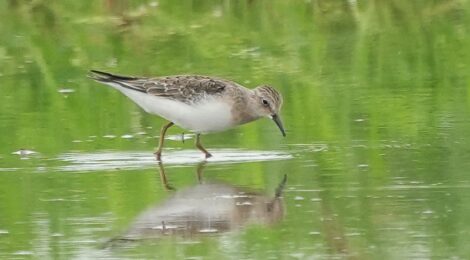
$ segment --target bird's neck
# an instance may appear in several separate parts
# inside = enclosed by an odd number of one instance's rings
[[[254,107],[256,104],[256,95],[251,91],[246,91],[245,95],[243,95],[243,98],[235,101],[233,108],[233,116],[234,122],[238,125],[244,124],[258,119],[262,117],[262,116],[255,113],[258,110]]]

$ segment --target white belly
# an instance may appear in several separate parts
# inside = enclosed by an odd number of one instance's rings
[[[198,133],[204,133],[222,131],[228,128],[233,127],[231,109],[230,105],[228,103],[222,102],[220,98],[207,98],[207,100],[191,105],[181,102],[151,95],[117,86],[112,86],[127,96],[147,112],[153,114],[158,115],[168,120],[185,129]]]

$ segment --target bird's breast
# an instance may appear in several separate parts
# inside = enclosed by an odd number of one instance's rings
[[[189,113],[181,115],[180,117],[176,119],[176,124],[182,127],[198,133],[205,133],[223,131],[236,125],[233,119],[231,108],[231,104],[220,99],[216,98],[211,98],[188,106]]]

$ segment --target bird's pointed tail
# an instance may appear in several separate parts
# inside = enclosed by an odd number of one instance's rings
[[[110,82],[118,80],[135,80],[139,78],[126,76],[117,75],[109,73],[96,70],[90,70],[90,72],[88,75],[88,77],[94,80],[101,82]]]

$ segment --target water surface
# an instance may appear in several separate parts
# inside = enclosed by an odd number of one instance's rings
[[[465,1],[238,1],[110,1],[26,2],[13,0],[0,2],[0,190],[0,259],[97,259],[161,259],[466,259],[470,254],[470,136],[470,48],[470,5]],[[283,138],[271,120],[261,120],[226,132],[204,136],[203,143],[214,156],[203,165],[202,155],[193,147],[193,136],[176,127],[170,129],[163,160],[164,176],[153,155],[159,130],[164,120],[146,114],[121,94],[86,78],[89,68],[124,74],[145,75],[202,74],[227,78],[250,87],[269,83],[284,95],[282,114],[288,137]],[[196,209],[177,213],[185,223],[202,223],[197,232],[169,232],[173,226],[183,227],[162,213],[163,209],[199,205],[216,198],[227,198],[211,206],[223,213],[204,218]],[[144,212],[155,212],[154,220],[164,220],[150,225],[165,236],[133,236],[133,241],[107,246],[109,241],[123,236],[139,224]],[[266,213],[274,200],[281,210]],[[285,175],[287,179],[281,193],[277,192]],[[248,193],[249,200],[236,201]]]

